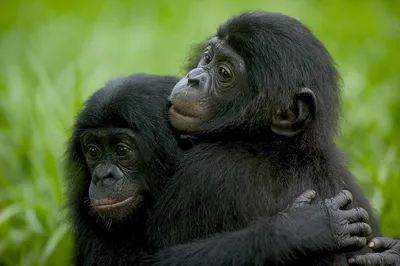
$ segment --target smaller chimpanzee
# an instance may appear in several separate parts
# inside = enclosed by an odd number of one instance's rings
[[[173,172],[181,153],[174,134],[166,118],[168,96],[177,79],[171,76],[150,76],[143,73],[110,81],[106,87],[96,92],[86,103],[84,108],[80,113],[73,128],[73,134],[69,141],[66,153],[66,172],[69,184],[68,189],[68,204],[73,226],[76,249],[76,265],[117,265],[127,263],[137,263],[146,252],[145,223],[146,212],[150,207],[153,198],[158,197],[167,179]]]
[[[236,232],[213,236],[208,239],[171,247],[149,254],[147,247],[148,241],[145,232],[147,212],[152,210],[152,202],[163,193],[165,183],[172,174],[181,155],[174,132],[170,127],[167,118],[168,102],[167,98],[177,81],[176,77],[167,77],[138,74],[108,82],[106,87],[98,91],[87,101],[74,126],[67,150],[68,204],[74,230],[75,248],[75,260],[77,265],[128,265],[141,263],[145,265],[191,265],[193,261],[207,265],[210,259],[221,264],[229,263],[240,252],[247,252],[239,245],[246,242],[248,238],[258,234],[259,226],[265,227],[262,232],[268,234],[271,245],[264,247],[270,255],[269,261],[280,261],[294,253],[302,251],[312,252],[328,246],[341,247],[350,247],[365,239],[362,232],[353,231],[358,227],[358,221],[367,232],[371,230],[364,222],[367,215],[365,211],[342,210],[351,200],[351,194],[345,192],[318,205],[307,204],[315,197],[315,192],[306,191],[295,200],[293,204],[279,214]],[[214,254],[214,248],[222,241],[232,241],[238,245],[229,252]],[[187,256],[188,251],[194,251],[199,246],[207,248],[208,257]],[[315,228],[309,221],[309,214],[313,214],[313,219],[321,219],[320,228]],[[302,238],[304,232],[314,231],[317,237],[314,239]],[[285,247],[279,244],[282,238],[293,244]],[[313,243],[319,243],[317,250],[307,248]],[[157,211],[170,212],[165,209]],[[172,205],[180,205],[178,201]]]

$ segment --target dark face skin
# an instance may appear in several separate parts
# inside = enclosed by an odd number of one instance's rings
[[[253,99],[242,100],[243,96],[248,96],[249,90],[246,78],[246,67],[243,58],[237,53],[223,40],[221,40],[217,37],[213,37],[208,41],[202,57],[197,67],[189,72],[187,75],[176,84],[170,96],[171,106],[169,110],[169,118],[172,125],[179,130],[190,134],[199,131],[203,125],[216,118],[224,118],[224,112],[229,111],[228,103],[239,103],[242,111],[235,114],[237,118],[244,113],[247,105],[250,104]],[[277,135],[290,138],[302,133],[314,117],[316,106],[316,99],[312,90],[306,87],[299,87],[292,99],[292,105],[281,109],[273,110],[274,115],[271,117],[262,117],[263,121],[271,121],[268,126],[273,133]],[[259,106],[269,106],[270,99],[264,97],[264,102]],[[270,88],[272,94],[277,94],[281,91]],[[251,116],[244,119],[253,120]]]
[[[88,130],[83,133],[81,137],[81,144],[84,157],[91,174],[91,181],[89,191],[89,195],[92,207],[99,215],[118,220],[122,219],[132,213],[140,204],[144,199],[144,194],[147,189],[138,177],[140,162],[140,158],[134,143],[134,136],[130,131],[121,129],[115,130],[110,130],[101,129],[97,130]]]
[[[225,43],[214,36],[207,44],[203,55],[197,67],[189,72],[185,77],[176,84],[171,94],[170,99],[172,105],[169,110],[170,122],[176,129],[187,132],[195,132],[215,115],[213,105],[222,100],[227,101],[231,100],[236,96],[245,77],[245,64],[242,58]]]

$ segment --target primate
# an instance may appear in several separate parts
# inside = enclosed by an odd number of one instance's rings
[[[66,155],[67,195],[68,207],[73,227],[75,247],[75,261],[77,265],[121,265],[125,262],[136,263],[146,254],[145,218],[147,210],[151,207],[153,199],[160,194],[168,177],[171,176],[181,156],[176,137],[167,120],[167,98],[177,81],[176,77],[168,76],[164,77],[138,74],[111,81],[102,89],[93,94],[86,102],[73,127],[73,132],[67,146]]]
[[[269,255],[268,260],[274,262],[286,261],[293,254],[304,252],[308,254],[317,253],[326,248],[337,250],[361,245],[366,242],[365,236],[372,230],[367,223],[368,215],[364,209],[343,210],[351,201],[351,194],[347,191],[340,192],[333,198],[314,204],[309,204],[316,194],[308,189],[288,205],[281,209],[279,214],[263,219],[239,231],[211,236],[206,243],[202,240],[158,250],[152,255],[146,233],[146,216],[153,211],[153,202],[171,187],[167,185],[182,155],[178,143],[179,137],[168,121],[168,97],[178,80],[174,77],[137,74],[111,81],[102,89],[93,94],[86,102],[74,125],[72,135],[68,143],[66,154],[66,172],[68,180],[68,205],[73,227],[75,247],[75,265],[195,265],[229,264],[233,261],[240,262],[235,257],[242,252],[248,253],[247,249],[260,248],[263,255]],[[214,248],[226,242],[232,241],[227,253],[221,252],[215,253]],[[193,253],[200,245],[207,253],[205,258]],[[250,241],[254,237],[261,237],[263,246],[253,245]],[[157,211],[168,213],[174,209],[161,209]],[[176,222],[192,217],[180,216]],[[178,206],[182,203],[177,201],[171,206]],[[232,203],[220,201],[221,205]],[[224,193],[216,189],[215,193]]]
[[[311,241],[323,233],[321,222],[326,223],[326,219],[315,219],[317,214],[307,213],[309,223],[315,230],[306,230],[302,227],[287,226],[292,237],[285,236],[276,241],[270,238],[270,230],[281,226],[280,222],[270,219],[288,205],[292,199],[308,188],[316,189],[318,199],[330,198],[345,188],[352,192],[353,198],[350,208],[363,208],[372,214],[371,207],[348,170],[341,153],[334,142],[338,118],[339,102],[339,75],[328,52],[322,43],[298,20],[277,13],[247,12],[230,19],[219,27],[217,33],[204,44],[200,61],[174,88],[170,96],[169,120],[174,128],[191,137],[194,146],[186,151],[164,193],[156,201],[150,217],[150,235],[152,247],[164,256],[168,253],[168,247],[202,238],[196,246],[182,250],[190,260],[190,265],[272,265],[276,264],[299,265],[347,265],[351,256],[371,252],[366,245],[363,249],[344,250]],[[366,265],[389,265],[400,258],[398,248],[378,255],[369,254],[349,261]],[[373,234],[368,239],[381,234],[375,218],[370,217]],[[239,231],[260,216],[259,223],[250,231]],[[354,224],[354,232],[366,232],[360,224]],[[293,248],[294,242],[300,252],[281,252]],[[380,261],[364,260],[372,255],[379,256]],[[213,239],[207,237],[220,232],[222,237]],[[318,249],[322,252],[311,254],[306,251]],[[280,251],[281,257],[274,253],[273,248]],[[236,232],[225,238],[227,232]]]

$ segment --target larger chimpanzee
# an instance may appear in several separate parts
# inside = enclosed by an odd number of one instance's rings
[[[343,156],[334,143],[339,108],[338,83],[339,76],[329,54],[323,45],[305,26],[295,19],[279,14],[259,12],[249,12],[232,18],[219,27],[217,34],[206,42],[202,57],[197,67],[189,72],[175,87],[171,95],[170,120],[175,128],[196,138],[193,148],[187,151],[166,191],[156,203],[151,220],[151,235],[156,249],[204,238],[218,232],[236,231],[249,225],[256,217],[271,217],[286,207],[296,195],[309,188],[315,189],[319,198],[330,198],[343,189],[349,189],[355,197],[351,207],[363,207],[372,215],[371,207],[345,165]],[[269,249],[275,245],[280,250],[286,250],[294,244],[316,250],[319,244],[312,242],[323,232],[320,219],[309,213],[309,223],[316,231],[286,229],[292,234],[297,234],[291,239],[282,236],[278,242],[270,237],[270,228],[276,228],[281,225],[272,221],[256,223],[252,231],[238,231],[225,238],[226,232],[219,237],[201,240],[193,248],[182,249],[192,264],[221,265],[220,257],[234,265],[288,263],[282,258],[297,257],[296,265],[346,265],[351,254],[363,254],[367,251],[346,252],[330,247],[323,247],[324,252],[306,257],[288,252],[278,259],[277,255]],[[389,252],[358,257],[358,262],[364,265],[389,265],[399,259],[399,250],[394,249]],[[380,231],[377,222],[370,218],[374,236],[380,236]],[[364,230],[355,226],[357,232]],[[167,248],[161,254],[168,254]],[[218,254],[219,258],[211,259]],[[378,261],[371,256],[379,257]]]
[[[148,240],[145,232],[147,211],[151,211],[152,202],[161,197],[165,183],[172,174],[181,154],[174,132],[168,123],[168,97],[178,80],[174,77],[166,77],[141,74],[115,80],[97,92],[87,101],[74,126],[67,150],[68,200],[74,231],[75,249],[75,261],[77,265],[129,265],[141,263],[146,264],[186,265],[199,264],[206,265],[239,263],[253,260],[250,253],[245,257],[235,257],[253,247],[259,248],[262,255],[274,263],[290,261],[293,255],[303,251],[311,255],[327,248],[337,249],[355,246],[365,243],[365,237],[371,229],[366,222],[368,214],[363,209],[342,210],[350,201],[351,194],[347,192],[341,193],[336,197],[317,205],[308,204],[316,194],[311,191],[306,191],[281,213],[265,219],[253,225],[236,232],[210,237],[207,242],[201,241],[170,247],[166,250],[160,250],[152,256],[148,251]],[[262,230],[260,237],[268,237],[262,246],[253,246],[248,239]],[[227,246],[229,253],[215,253],[215,247],[227,241],[235,241],[233,246]],[[202,249],[202,254],[192,254],[200,245]],[[157,211],[167,213],[174,210],[165,209]],[[180,206],[179,201],[171,205]],[[231,202],[220,202],[222,206]],[[183,216],[177,219],[191,219]],[[162,235],[158,242],[164,241]]]

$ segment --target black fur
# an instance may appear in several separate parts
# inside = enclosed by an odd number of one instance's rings
[[[152,200],[160,194],[168,177],[172,175],[181,153],[176,140],[176,136],[167,121],[168,96],[172,88],[178,80],[170,75],[165,77],[140,74],[118,79],[110,82],[102,89],[95,93],[87,102],[77,118],[66,152],[66,170],[68,185],[68,207],[72,221],[76,250],[75,261],[77,265],[123,265],[137,263],[146,254],[147,240],[145,233],[145,222],[146,212],[151,208]],[[89,207],[89,197],[88,193],[91,176],[83,157],[80,136],[86,129],[99,129],[102,128],[123,128],[130,129],[137,137],[137,147],[144,164],[142,168],[147,179],[139,181],[145,183],[151,194],[141,207],[129,217],[122,221],[104,221]]]
[[[87,101],[74,126],[72,136],[69,141],[67,151],[68,204],[74,232],[75,250],[75,265],[130,265],[134,264],[151,265],[221,265],[254,263],[266,261],[258,253],[267,257],[267,261],[275,263],[290,260],[294,254],[305,251],[323,251],[325,246],[312,247],[315,237],[320,242],[333,244],[330,228],[331,224],[327,219],[330,209],[325,205],[316,205],[312,208],[302,209],[304,197],[294,206],[285,209],[284,213],[264,218],[251,226],[235,232],[214,235],[206,239],[156,250],[155,254],[150,254],[146,232],[146,217],[152,209],[153,201],[161,197],[166,182],[172,174],[181,155],[176,139],[176,135],[167,122],[167,98],[177,78],[138,74],[108,82],[106,87],[98,91]],[[133,165],[142,171],[131,177],[147,186],[149,194],[139,209],[123,220],[111,220],[102,218],[90,208],[88,192],[91,176],[83,155],[80,139],[81,134],[87,130],[111,130],[116,129],[130,129],[135,135],[138,155],[144,165]],[[191,228],[182,228],[182,232],[172,231],[155,239],[158,244],[170,240],[171,234],[185,235]],[[187,210],[178,219],[188,221],[187,226],[192,226],[191,210]],[[263,248],[254,254],[249,253],[255,247],[254,242],[255,238],[263,244]],[[158,209],[156,213],[175,213],[175,209]],[[236,213],[226,213],[227,219],[237,220]],[[224,202],[223,194],[219,202],[212,203],[231,206],[231,202]],[[208,217],[197,217],[199,222],[204,221],[213,224]],[[166,186],[166,194],[174,192],[175,186]],[[282,240],[288,240],[290,244],[280,245]],[[310,221],[319,221],[313,226],[309,225]],[[174,206],[179,206],[181,202],[175,202]],[[215,190],[218,194],[227,192]],[[220,252],[222,246],[226,252]],[[218,232],[223,229],[220,224]],[[243,176],[238,171],[238,177]],[[210,182],[220,182],[216,179]],[[181,193],[185,193],[184,187]]]
[[[158,249],[203,238],[219,232],[235,231],[248,226],[250,222],[261,216],[270,217],[284,209],[294,198],[306,189],[315,189],[319,198],[330,198],[343,189],[351,190],[354,200],[350,207],[359,206],[365,208],[369,213],[374,236],[381,235],[378,225],[372,216],[372,209],[348,169],[342,154],[334,144],[339,110],[339,75],[329,54],[323,45],[305,26],[295,19],[279,14],[259,12],[249,12],[232,18],[218,28],[217,37],[223,40],[244,59],[247,71],[247,84],[232,102],[218,104],[218,115],[193,134],[199,141],[193,148],[187,151],[166,191],[156,203],[151,220],[151,235],[154,246]],[[268,263],[272,264],[287,263],[287,257],[295,258],[316,245],[317,237],[309,230],[299,231],[295,226],[284,229],[269,220],[265,228],[271,231],[253,235],[239,231],[226,237],[200,241],[194,247],[182,246],[181,253],[185,253],[193,265],[223,265],[216,254],[230,256],[230,263],[224,265],[247,265]],[[312,88],[317,100],[316,116],[304,133],[294,138],[287,138],[274,134],[270,129],[272,114],[281,108],[287,108],[291,105],[295,89],[301,87]],[[335,253],[328,250],[311,258],[298,258],[292,265],[347,265],[347,253]],[[298,245],[299,252],[295,254],[288,252],[283,256],[279,256],[272,250],[291,250],[294,238],[296,243],[304,243],[304,247]],[[319,228],[324,220],[313,220],[310,215],[310,223],[315,228]],[[276,242],[271,242],[269,233],[275,232],[282,237]],[[290,230],[292,238],[278,230]],[[179,262],[172,259],[169,263],[174,264]]]
[[[347,265],[345,255],[332,256],[331,220],[322,205],[281,213],[293,199],[306,189],[315,189],[320,198],[331,198],[342,189],[350,189],[354,197],[353,206],[363,206],[371,213],[370,207],[345,166],[342,157],[333,142],[337,122],[338,104],[338,75],[324,46],[298,21],[281,15],[256,12],[235,17],[220,27],[218,37],[224,40],[246,60],[248,86],[229,107],[220,104],[221,116],[207,124],[197,133],[195,146],[186,152],[176,172],[163,193],[163,187],[181,155],[173,133],[166,122],[167,96],[176,82],[175,78],[140,75],[114,81],[91,98],[78,118],[68,147],[67,158],[69,185],[69,204],[75,230],[78,265],[128,265],[141,263],[145,265],[278,265]],[[120,223],[109,225],[92,216],[87,203],[89,176],[82,157],[79,136],[86,128],[108,127],[130,128],[141,137],[139,151],[148,163],[147,182],[152,199],[128,219]],[[318,100],[317,117],[304,134],[294,139],[286,139],[275,135],[268,129],[273,109],[289,105],[294,87],[305,86],[313,88]],[[157,201],[151,213],[149,232],[155,253],[149,255],[144,223],[153,200]],[[372,221],[375,236],[380,234],[376,222]],[[312,256],[312,261],[303,256]]]
[[[142,74],[138,74],[114,80],[90,97],[79,115],[73,128],[73,133],[68,143],[66,154],[66,169],[68,185],[68,208],[72,222],[75,246],[75,265],[130,265],[134,264],[151,265],[210,265],[209,262],[215,265],[230,264],[233,260],[237,263],[256,260],[250,257],[236,258],[238,252],[245,252],[253,246],[247,242],[254,236],[260,237],[260,241],[270,241],[265,243],[271,261],[280,261],[299,250],[298,245],[307,250],[309,238],[318,236],[332,242],[329,235],[320,235],[320,231],[329,231],[329,222],[319,227],[312,227],[313,234],[307,234],[306,238],[299,236],[309,230],[308,222],[311,213],[316,220],[326,219],[327,212],[324,205],[298,212],[294,207],[286,209],[285,214],[275,215],[262,221],[260,227],[254,226],[233,233],[214,235],[208,239],[158,250],[153,254],[149,254],[148,239],[146,232],[146,218],[153,205],[153,201],[161,197],[168,179],[172,174],[178,161],[182,155],[176,140],[177,135],[167,122],[168,97],[173,86],[177,81],[175,77],[165,77]],[[135,134],[137,147],[144,164],[140,169],[145,172],[135,176],[148,187],[149,195],[138,210],[122,221],[104,220],[90,208],[88,192],[91,176],[83,155],[80,139],[81,134],[89,129],[114,129],[117,128],[129,129]],[[234,244],[229,253],[220,253],[215,247],[227,241]],[[172,233],[177,233],[177,238],[182,232],[171,232],[157,239],[157,244],[169,239]],[[290,246],[282,246],[278,244],[281,239],[293,239]],[[179,219],[192,221],[185,211]],[[158,209],[157,213],[163,212],[167,214],[175,209]],[[166,186],[167,193],[173,192],[174,186]],[[195,254],[200,246],[203,253]],[[187,232],[190,228],[182,228],[183,232]],[[199,220],[208,220],[208,217],[204,217]],[[180,206],[179,202],[171,205]],[[220,204],[231,204],[221,201]],[[236,219],[233,212],[232,220]],[[208,256],[203,257],[204,251]],[[193,226],[190,222],[186,226]],[[185,188],[180,192],[185,193]]]

